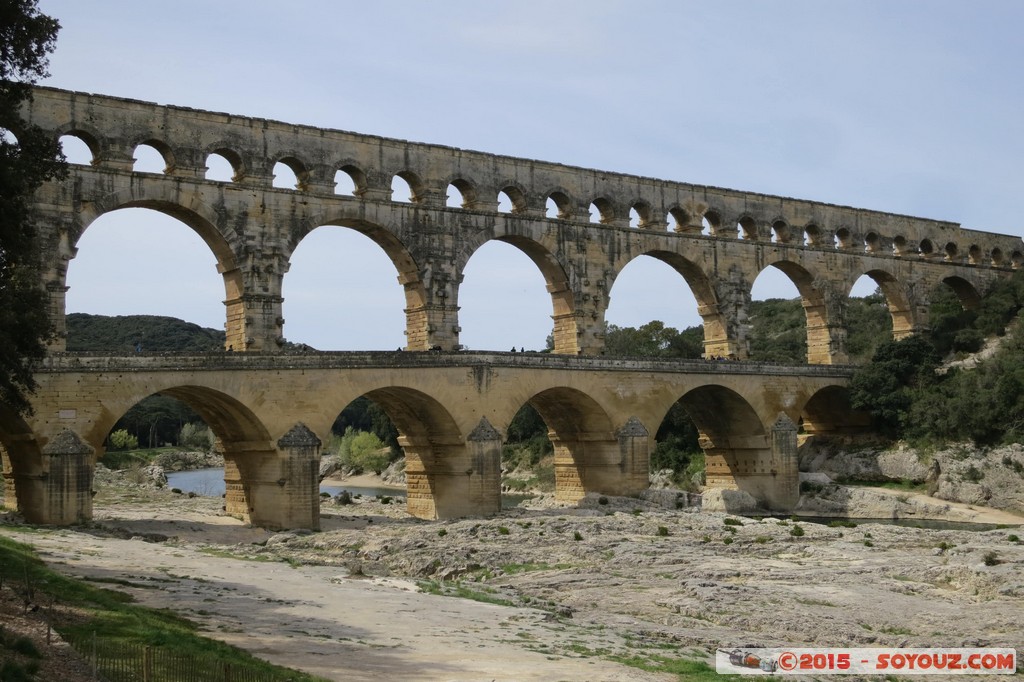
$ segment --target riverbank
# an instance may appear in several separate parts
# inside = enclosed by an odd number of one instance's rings
[[[705,659],[717,647],[791,645],[824,646],[1024,646],[1018,615],[1024,606],[1024,546],[1020,527],[984,531],[930,530],[863,523],[851,528],[687,510],[669,510],[641,499],[590,496],[578,506],[560,507],[548,496],[490,518],[427,522],[409,517],[401,506],[366,497],[350,505],[322,504],[322,532],[268,532],[220,515],[220,499],[176,495],[167,491],[103,485],[97,494],[94,523],[75,529],[33,529],[0,525],[0,533],[37,546],[51,565],[68,573],[113,581],[146,605],[171,608],[200,623],[209,635],[250,650],[274,662],[335,680],[431,679],[612,680],[676,679],[618,663],[684,657]]]

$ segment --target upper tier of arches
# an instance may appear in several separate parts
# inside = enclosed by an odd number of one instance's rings
[[[411,204],[480,212],[506,211],[510,214],[640,230],[671,231],[723,239],[792,245],[819,250],[853,251],[998,268],[1019,267],[1024,261],[1024,245],[1019,238],[965,229],[956,224],[776,196],[620,174],[346,132],[39,87],[27,112],[30,121],[60,136],[74,136],[88,147],[93,165],[132,171],[139,146],[155,151],[163,161],[163,172],[174,177],[206,178],[211,154],[223,160],[231,169],[230,182],[257,187],[273,188],[275,176],[286,172],[297,192],[334,195],[338,188],[364,199],[392,201],[392,180],[399,178],[408,185]]]

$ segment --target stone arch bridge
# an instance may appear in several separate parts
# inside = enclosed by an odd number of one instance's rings
[[[864,274],[874,279],[885,294],[897,338],[927,327],[930,292],[945,282],[969,307],[992,282],[1024,264],[1024,243],[1019,238],[965,229],[954,223],[624,174],[50,88],[36,88],[23,119],[57,137],[75,136],[91,149],[91,164],[74,164],[67,178],[43,185],[33,201],[42,248],[42,277],[57,338],[40,372],[33,417],[21,418],[0,407],[0,437],[9,505],[14,503],[33,521],[65,523],[90,516],[91,470],[111,426],[133,403],[158,391],[185,400],[212,425],[228,462],[227,510],[264,526],[317,526],[314,461],[331,420],[351,399],[365,394],[384,406],[400,430],[410,465],[409,510],[422,517],[437,517],[494,511],[498,502],[498,448],[512,415],[526,401],[546,419],[555,445],[559,495],[573,500],[584,492],[631,493],[645,487],[651,435],[673,403],[681,398],[703,435],[710,485],[740,487],[775,509],[789,508],[796,496],[795,422],[812,434],[863,426],[845,402],[845,308],[851,287]],[[153,356],[101,357],[64,354],[66,271],[84,231],[102,215],[128,206],[155,209],[179,219],[200,235],[215,256],[224,284],[226,347],[235,352],[193,357]],[[705,357],[746,358],[750,287],[760,271],[772,265],[793,279],[806,309],[809,366],[782,368],[743,362],[642,363],[602,358],[606,312],[614,282],[625,266],[643,254],[667,262],[693,290],[703,320]],[[281,293],[292,253],[305,236],[321,225],[341,225],[368,235],[390,258],[405,293],[406,350],[435,352],[299,355],[283,352],[285,327]],[[544,276],[551,299],[553,355],[460,353],[458,303],[463,268],[477,249],[492,239],[521,248]],[[136,172],[133,157],[141,144],[157,150],[166,164],[163,173]],[[234,168],[231,181],[207,180],[207,160],[216,153]],[[281,163],[297,177],[294,189],[275,188],[272,174]],[[395,201],[390,187],[395,176],[410,184],[411,202]],[[346,174],[355,189],[349,196],[336,193],[337,174]],[[448,195],[461,194],[462,206],[448,206]]]
[[[642,361],[530,353],[425,352],[337,353],[224,353],[195,356],[141,354],[122,357],[82,354],[52,354],[38,373],[33,415],[24,419],[0,408],[0,426],[7,504],[38,523],[73,523],[91,517],[93,468],[114,423],[132,406],[154,392],[178,398],[198,411],[218,437],[217,447],[226,456],[226,511],[259,526],[318,528],[320,447],[340,410],[364,394],[382,406],[396,424],[406,456],[409,512],[424,519],[494,513],[500,509],[500,451],[508,425],[523,403],[534,405],[547,424],[555,452],[556,495],[564,501],[578,501],[587,491],[620,495],[637,494],[648,486],[649,455],[654,433],[673,404],[680,400],[697,425],[707,457],[708,486],[744,489],[770,509],[789,510],[798,498],[797,421],[807,434],[831,434],[862,426],[843,399],[850,369],[820,366],[784,367],[756,363],[693,361]]]

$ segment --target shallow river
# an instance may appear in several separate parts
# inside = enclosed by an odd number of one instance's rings
[[[186,493],[193,492],[200,496],[221,497],[225,492],[224,468],[210,468],[195,470],[167,473],[168,488],[176,488]],[[321,483],[320,491],[334,496],[345,490],[354,495],[361,495],[365,497],[388,496],[405,497],[405,488],[383,487],[363,487],[347,485],[336,485]],[[502,495],[502,504],[504,508],[514,507],[528,497],[524,495]]]

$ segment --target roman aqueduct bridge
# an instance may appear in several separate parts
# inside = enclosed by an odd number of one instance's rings
[[[846,403],[845,307],[852,285],[866,273],[884,293],[898,338],[926,328],[930,295],[947,283],[969,307],[992,282],[1024,263],[1024,244],[1019,238],[964,229],[955,224],[801,200],[613,173],[385,138],[48,88],[37,88],[24,118],[55,136],[77,136],[93,152],[91,165],[74,164],[67,180],[46,184],[34,202],[44,247],[44,280],[54,324],[63,335],[67,267],[85,230],[100,216],[122,208],[145,207],[176,217],[197,232],[215,255],[225,286],[227,347],[236,352],[194,356],[91,356],[65,353],[61,334],[39,374],[33,416],[22,418],[0,408],[0,431],[8,502],[37,522],[66,523],[91,516],[92,469],[111,426],[137,401],[158,392],[185,400],[213,427],[227,461],[227,511],[270,527],[318,526],[315,461],[335,415],[354,398],[365,394],[383,406],[398,427],[409,462],[409,511],[430,518],[495,511],[500,489],[500,443],[516,409],[529,402],[545,417],[555,446],[558,494],[569,501],[589,491],[631,495],[645,487],[654,432],[673,403],[680,399],[699,428],[708,457],[708,485],[745,489],[771,508],[786,509],[796,501],[796,422],[811,434],[864,426]],[[762,270],[772,265],[788,275],[800,292],[807,317],[808,366],[783,368],[744,362],[642,362],[601,357],[609,292],[625,265],[646,254],[673,267],[694,293],[704,325],[706,356],[745,360],[751,285]],[[387,253],[405,290],[407,350],[433,353],[285,353],[281,290],[292,253],[304,237],[323,224],[348,227],[367,235]],[[458,299],[463,270],[474,252],[491,239],[522,249],[544,275],[551,301],[554,354],[460,353]],[[139,144],[156,148],[167,164],[163,174],[133,170]],[[227,159],[235,171],[230,183],[205,179],[211,153]],[[292,190],[272,186],[275,165],[288,165],[298,181]],[[392,201],[391,184],[397,175],[410,184],[412,202]],[[348,174],[355,193],[336,194],[337,173]],[[455,190],[462,198],[461,208],[447,205]]]

